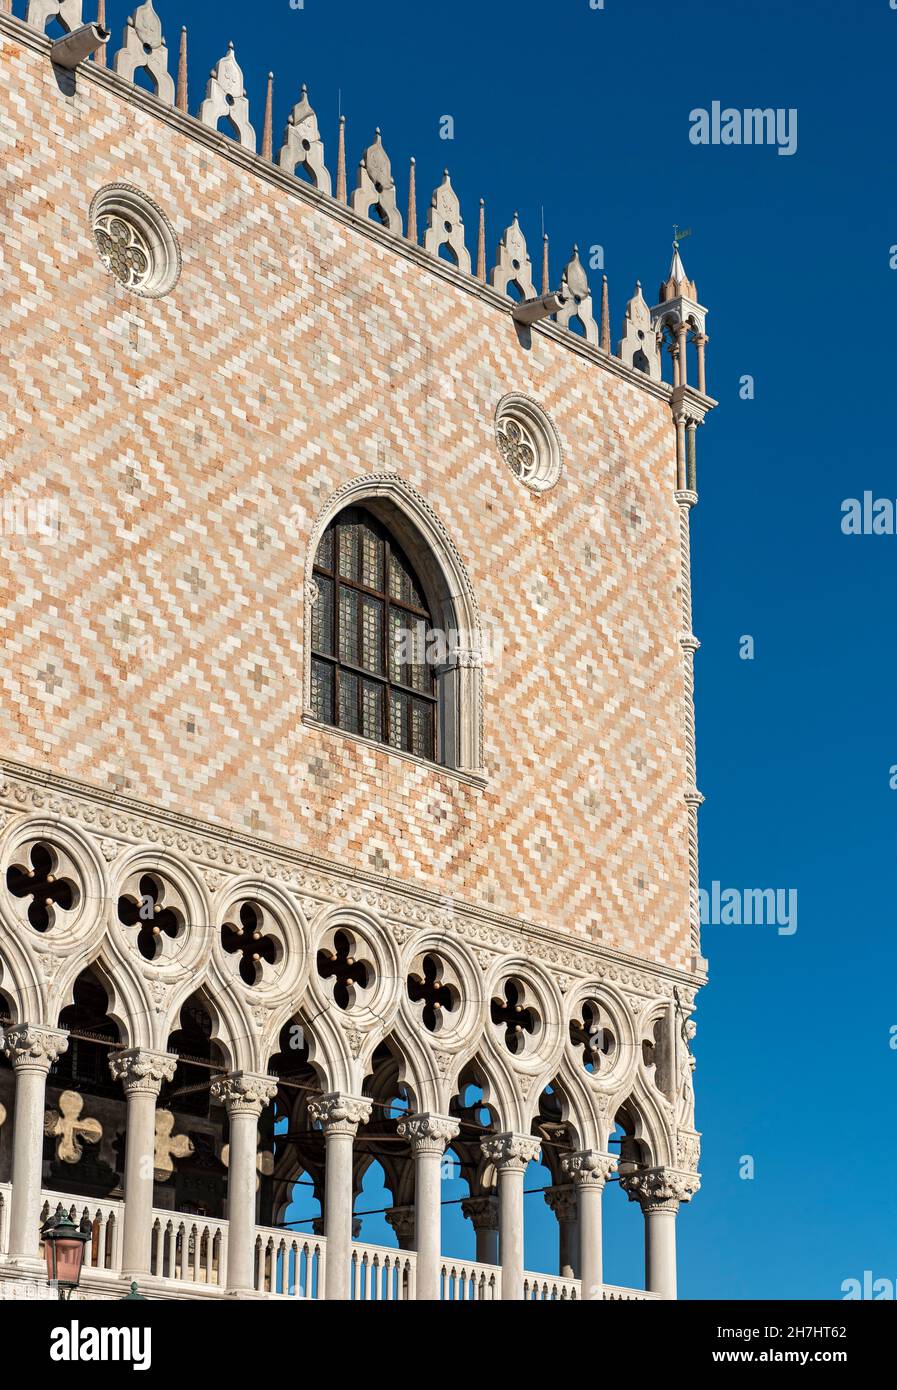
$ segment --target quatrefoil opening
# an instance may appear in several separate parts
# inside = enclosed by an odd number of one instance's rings
[[[492,998],[490,1005],[491,1021],[507,1051],[518,1058],[535,1050],[542,1031],[542,1021],[539,1011],[529,1003],[526,986],[518,978],[507,978],[501,986],[500,993]]]
[[[340,927],[328,933],[317,953],[317,972],[321,979],[329,984],[333,999],[339,1009],[349,1011],[357,1008],[369,998],[375,982],[375,971],[364,942],[355,936],[348,928]]]
[[[182,936],[186,925],[186,915],[183,904],[175,890],[159,875],[152,873],[137,873],[132,876],[118,900],[118,919],[127,929],[136,929],[134,940],[137,949],[144,959],[153,961],[170,952],[174,943]]]
[[[9,893],[21,902],[23,912],[32,928],[39,933],[46,933],[57,924],[70,920],[80,901],[80,897],[74,865],[52,845],[44,841],[37,841],[30,845],[24,859],[14,863],[7,870],[6,882]]]
[[[240,905],[238,913],[221,927],[221,944],[233,967],[247,986],[253,987],[272,981],[284,954],[281,936],[271,931],[271,920],[265,909],[256,902],[246,901]]]
[[[585,1000],[582,1005],[579,1017],[571,1020],[569,1027],[570,1041],[575,1051],[581,1054],[581,1063],[585,1070],[594,1076],[603,1075],[612,1068],[618,1049],[617,1040],[610,1018],[596,1000]]]
[[[407,979],[407,992],[409,1000],[414,1004],[425,1029],[432,1033],[443,1032],[457,1021],[461,995],[457,980],[451,968],[435,953],[429,952],[420,956],[412,963]]]

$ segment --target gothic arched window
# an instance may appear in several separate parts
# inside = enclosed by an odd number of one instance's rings
[[[312,713],[322,722],[428,760],[435,760],[438,705],[434,667],[427,659],[427,641],[433,623],[422,585],[396,538],[378,518],[361,507],[349,507],[328,525],[315,557],[314,578],[317,593],[312,610]]]

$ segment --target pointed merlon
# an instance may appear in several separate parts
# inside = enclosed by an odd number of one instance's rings
[[[97,66],[107,67],[107,45],[104,43],[98,47],[94,55],[94,61]],[[99,28],[105,29],[106,11],[106,5],[105,0],[97,0],[97,24]]]
[[[604,352],[610,353],[611,348],[610,329],[609,298],[607,276],[603,275],[602,289],[600,346]]]
[[[273,161],[273,87],[274,77],[273,72],[269,72],[268,77],[267,90],[262,139],[262,157],[269,162]]]
[[[480,201],[477,258],[477,264],[476,275],[479,280],[486,282],[486,254],[485,231],[485,200],[481,198]]]
[[[188,111],[188,79],[187,56],[187,29],[184,25],[181,30],[176,102],[177,109],[185,113]]]
[[[417,243],[418,237],[416,191],[416,161],[413,156],[410,161],[409,186],[409,197],[406,235],[408,240]]]
[[[550,293],[549,266],[549,238],[547,232],[543,236],[542,286],[541,292],[544,296]]]
[[[336,199],[343,204],[348,203],[346,160],[345,127],[346,116],[341,115],[339,119],[339,129],[338,152],[336,183]]]

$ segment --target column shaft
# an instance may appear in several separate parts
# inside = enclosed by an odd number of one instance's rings
[[[39,1226],[46,1086],[49,1067],[68,1046],[66,1033],[36,1025],[14,1025],[6,1031],[5,1051],[12,1061],[15,1074],[15,1109],[13,1126],[12,1183],[8,1259],[15,1261],[38,1259],[40,1243]]]
[[[255,1267],[258,1121],[263,1108],[276,1095],[277,1083],[270,1078],[243,1072],[236,1072],[212,1081],[211,1095],[226,1105],[230,1123],[227,1200],[228,1221],[227,1288],[229,1294],[244,1295],[255,1289]]]
[[[645,1266],[646,1288],[666,1299],[675,1300],[677,1295],[676,1242],[676,1209],[664,1207],[645,1209]]]
[[[334,1093],[309,1102],[309,1116],[313,1124],[321,1124],[325,1139],[324,1231],[326,1241],[324,1295],[327,1301],[344,1301],[349,1299],[351,1291],[351,1253],[353,1230],[353,1159],[354,1141],[359,1125],[370,1119],[371,1101],[338,1093]]]

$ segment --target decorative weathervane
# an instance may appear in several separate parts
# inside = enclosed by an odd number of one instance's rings
[[[680,241],[692,235],[692,229],[688,228],[680,230],[678,224],[674,224],[674,239],[673,244],[674,248],[678,250]]]

